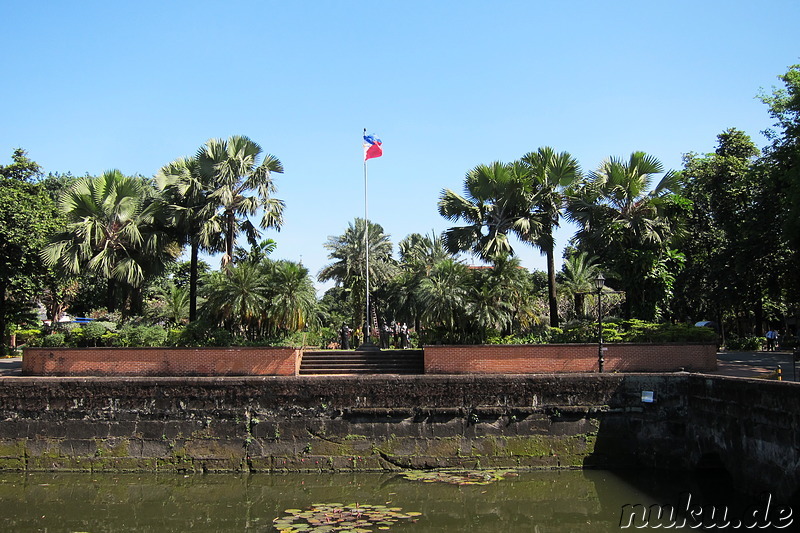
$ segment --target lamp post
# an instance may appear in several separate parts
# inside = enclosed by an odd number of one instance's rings
[[[602,314],[601,297],[605,282],[605,279],[601,272],[594,280],[597,291],[598,307],[597,306],[598,314],[598,361],[599,373],[603,373],[604,366],[603,347],[602,322]]]

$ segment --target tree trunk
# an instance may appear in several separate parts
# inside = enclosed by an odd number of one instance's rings
[[[111,313],[116,310],[115,285],[114,279],[108,278],[107,282],[106,307],[108,312]]]
[[[234,214],[229,211],[226,215],[226,229],[225,242],[226,250],[224,260],[226,268],[233,260],[233,254],[235,226]]]
[[[559,323],[558,310],[558,305],[555,274],[555,264],[553,246],[551,245],[545,250],[547,259],[548,292],[550,319],[550,327],[558,327]]]
[[[193,239],[191,246],[190,271],[189,288],[190,307],[189,312],[189,321],[190,323],[195,321],[197,317],[197,294],[198,272],[198,266],[199,244]]]

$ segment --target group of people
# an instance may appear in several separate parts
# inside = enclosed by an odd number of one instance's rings
[[[408,326],[404,323],[399,323],[392,321],[391,324],[383,323],[379,330],[380,349],[387,349],[391,347],[401,349],[408,349],[410,346]],[[353,330],[346,324],[342,324],[339,333],[341,349],[348,350],[359,346],[359,338],[357,330]],[[367,336],[366,328],[364,328]]]

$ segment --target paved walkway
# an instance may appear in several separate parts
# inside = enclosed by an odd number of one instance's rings
[[[780,364],[782,371],[782,380],[787,381],[800,381],[800,362],[798,365],[796,377],[794,372],[793,355],[791,351],[759,352],[723,352],[717,353],[718,369],[713,374],[736,377],[773,379],[776,368]],[[21,356],[11,358],[0,358],[0,377],[12,377],[21,375]]]

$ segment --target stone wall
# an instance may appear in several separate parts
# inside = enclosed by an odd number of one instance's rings
[[[598,345],[584,344],[551,344],[547,345],[490,345],[468,346],[425,346],[425,374],[492,374],[582,372],[596,372],[598,368]],[[716,344],[606,344],[604,348],[604,372],[672,372],[683,370],[709,372],[717,369]]]
[[[51,376],[201,376],[276,375],[291,376],[297,374],[300,362],[300,351],[294,348],[248,347],[232,347],[228,348],[25,348],[22,369],[23,375]]]
[[[42,470],[204,472],[263,472],[333,470],[386,470],[441,467],[485,468],[496,467],[541,468],[620,467],[692,468],[713,457],[726,466],[743,488],[758,492],[768,490],[785,497],[797,491],[799,450],[795,428],[800,426],[800,384],[709,377],[682,373],[524,376],[476,376],[145,378],[0,378],[0,469],[35,471]],[[652,393],[654,402],[642,402],[642,392]]]

